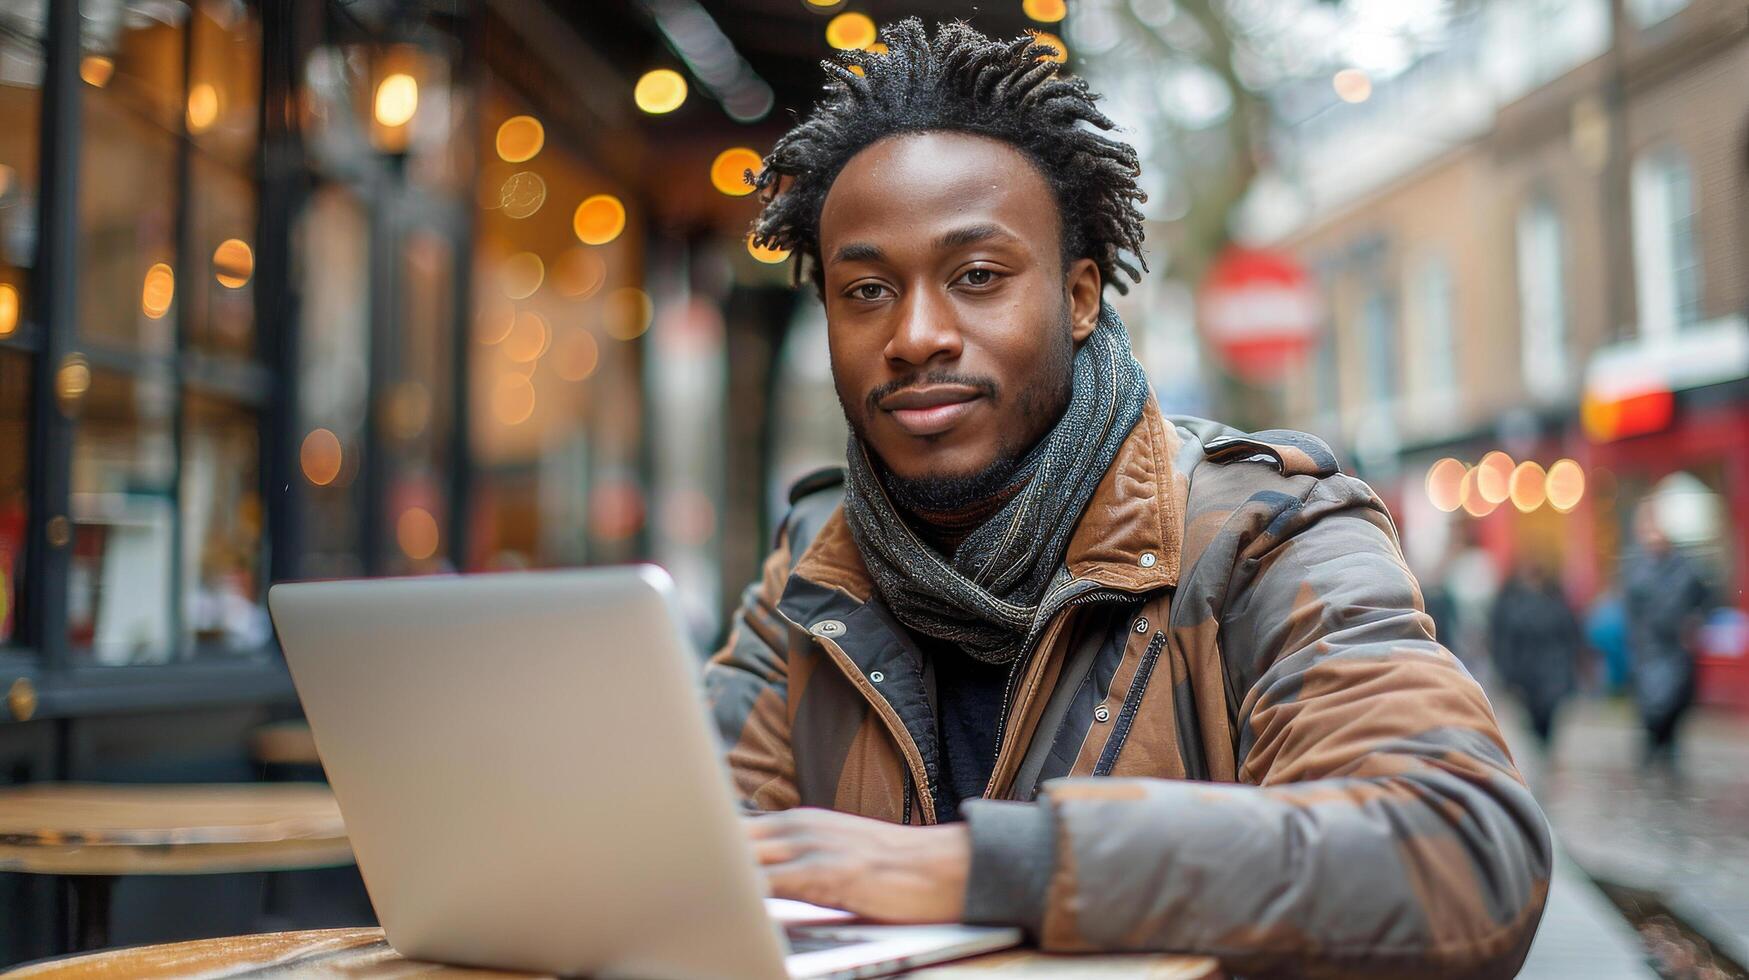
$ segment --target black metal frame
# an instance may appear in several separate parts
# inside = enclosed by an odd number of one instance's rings
[[[274,644],[252,656],[181,660],[130,669],[75,663],[66,631],[72,540],[70,474],[75,422],[58,400],[56,377],[68,353],[81,352],[92,367],[134,373],[149,357],[78,340],[78,200],[83,118],[80,18],[76,1],[47,3],[39,155],[38,254],[18,329],[2,346],[33,354],[24,583],[18,611],[18,645],[0,649],[0,687],[22,677],[36,687],[35,717],[68,720],[89,714],[291,700],[294,692]],[[294,223],[314,182],[299,127],[298,90],[303,59],[339,15],[331,4],[262,4],[260,10],[261,45],[256,186],[255,349],[247,363],[207,357],[188,349],[193,317],[186,292],[176,300],[176,352],[172,359],[175,533],[171,537],[172,645],[183,651],[181,492],[186,392],[199,390],[257,412],[260,490],[265,512],[260,572],[266,581],[294,580],[302,575],[303,481],[298,462],[299,297],[292,256]],[[455,385],[446,478],[449,555],[465,564],[472,468],[468,442],[467,399],[472,219],[470,194],[452,217],[432,223],[454,246],[453,322],[441,335],[453,344],[449,382]],[[390,207],[371,207],[373,270],[371,344],[393,343],[400,227]],[[202,285],[192,244],[191,176],[196,148],[184,121],[177,134],[175,273],[182,291]],[[384,523],[384,474],[376,432],[388,358],[373,357],[365,462],[376,469],[358,513],[366,530]],[[477,7],[470,4],[456,84],[470,87],[478,81]],[[384,571],[388,539],[369,529],[362,543],[370,572]],[[392,164],[362,178],[367,193],[399,178]],[[182,42],[185,99],[194,42],[192,23]]]

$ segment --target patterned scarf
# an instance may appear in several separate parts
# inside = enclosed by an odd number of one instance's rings
[[[1098,326],[1073,356],[1073,391],[1063,416],[1021,464],[1024,486],[993,515],[963,539],[948,557],[937,552],[908,524],[882,484],[865,446],[853,433],[848,447],[845,511],[853,537],[883,599],[899,621],[912,630],[956,646],[980,661],[1004,664],[1017,658],[1054,610],[1045,600],[1053,582],[1069,579],[1062,562],[1072,532],[1093,493],[1143,411],[1149,389],[1145,375],[1132,354],[1125,327],[1109,305],[1102,305]]]

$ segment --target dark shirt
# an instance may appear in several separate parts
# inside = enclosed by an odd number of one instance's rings
[[[959,803],[964,799],[981,797],[993,771],[997,746],[996,740],[1011,664],[987,664],[969,656],[954,647],[926,637],[918,637],[925,657],[934,671],[939,753],[939,779],[934,791],[938,821],[947,822],[961,819]]]

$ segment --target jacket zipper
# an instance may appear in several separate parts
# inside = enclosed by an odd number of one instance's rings
[[[1022,664],[1030,660],[1032,640],[1028,640],[1028,655],[1016,658],[1004,690],[1004,695],[998,718],[995,741],[997,758],[1000,759],[1012,698],[1017,688]],[[1069,607],[1127,598],[1128,594],[1115,590],[1097,588],[1062,603],[1060,607],[1051,610],[1049,616],[1045,617],[1046,621]],[[992,786],[996,776],[993,771],[991,778]],[[986,794],[991,786],[986,785]]]
[[[903,786],[902,811],[902,824],[907,825],[911,824],[912,798],[912,791],[913,783],[908,774]]]
[[[1108,776],[1115,765],[1116,760],[1124,745],[1159,655],[1166,641],[1166,633],[1162,630],[1156,630],[1138,665],[1111,734],[1103,748],[1092,772],[1092,776]]]

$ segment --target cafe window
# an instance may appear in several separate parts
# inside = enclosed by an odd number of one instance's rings
[[[93,0],[82,5],[81,106],[76,282],[79,308],[72,344],[83,369],[59,395],[75,403],[69,502],[73,533],[67,587],[67,640],[74,663],[119,666],[260,652],[271,636],[262,602],[264,545],[259,443],[268,387],[256,347],[253,298],[257,201],[255,162],[260,95],[258,22],[253,8],[235,0],[203,0],[189,4]]]
[[[327,578],[363,575],[360,473],[364,441],[369,370],[369,221],[362,202],[347,188],[331,183],[316,190],[306,204],[294,234],[301,275],[299,393],[297,437],[298,474],[302,481],[303,567],[308,575]]]
[[[137,690],[143,702],[236,681],[235,663],[272,667],[272,629],[264,603],[268,576],[329,577],[438,570],[463,564],[453,501],[469,446],[456,436],[457,267],[468,253],[454,173],[421,160],[456,127],[441,32],[421,36],[430,51],[378,36],[368,18],[301,18],[303,8],[241,0],[82,0],[77,4],[0,0],[0,655],[23,672],[36,660],[45,691],[91,684],[128,699],[137,688],[106,667],[176,665]],[[413,59],[424,87],[414,130],[432,130],[397,155],[362,142],[334,160],[321,134],[348,128],[340,115],[325,128],[307,117],[322,102],[320,62],[336,50],[353,69],[346,79],[368,80],[394,56]],[[552,208],[548,239],[520,246],[554,260],[574,241],[569,213],[595,186],[568,186],[566,211]],[[569,342],[597,311],[579,308],[549,319]],[[369,91],[343,87],[337,111],[369,119]],[[274,51],[274,72],[263,73],[266,34],[297,48]],[[562,421],[577,414],[554,388],[547,410]],[[295,118],[264,115],[264,102],[298,109]],[[66,173],[39,175],[46,149]],[[622,261],[618,286],[637,281],[635,265]],[[629,235],[611,254],[636,256],[637,240]],[[38,238],[68,245],[63,261],[38,243]],[[264,157],[264,137],[295,152]],[[320,38],[292,29],[321,21]]]
[[[15,644],[20,622],[20,603],[24,594],[24,551],[28,522],[31,376],[35,349],[40,345],[35,324],[30,322],[30,287],[37,254],[38,167],[43,58],[40,40],[44,13],[42,4],[0,5],[0,648]]]

